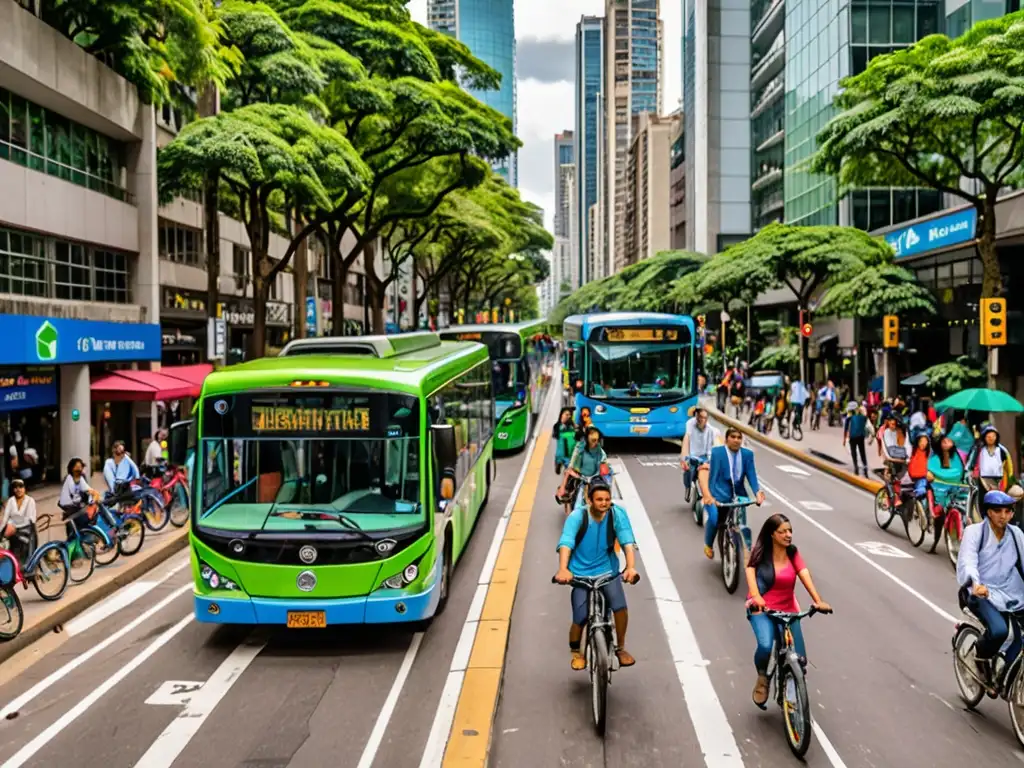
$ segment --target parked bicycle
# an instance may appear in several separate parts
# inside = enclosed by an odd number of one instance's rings
[[[139,498],[132,502],[122,499],[120,506],[115,506],[119,498],[108,492],[96,505],[95,526],[105,533],[110,542],[110,546],[97,546],[96,563],[101,566],[110,565],[122,555],[129,557],[138,553],[143,545],[146,531],[145,515],[141,513],[143,499]]]
[[[1021,673],[1022,656],[1019,650],[1014,658],[1008,660],[1002,648],[994,661],[992,688],[987,687],[977,668],[976,645],[983,631],[981,623],[968,606],[964,589],[959,592],[960,609],[969,620],[956,623],[952,642],[954,661],[954,672],[961,698],[968,709],[974,710],[986,694],[992,699],[1001,698],[1007,701],[1011,723],[1018,742],[1024,747],[1024,677]],[[1015,641],[1022,636],[1021,613],[1010,614],[1009,625],[1013,640],[1008,647],[1012,648],[1020,644]]]
[[[750,549],[750,534],[746,514],[747,507],[754,503],[752,499],[744,496],[738,496],[731,502],[721,502],[717,505],[719,511],[717,541],[722,563],[722,576],[726,590],[731,594],[735,592],[741,580],[741,576],[746,559],[744,553]]]
[[[601,587],[622,576],[622,572],[593,578],[575,576],[568,582],[568,586],[581,588],[587,591],[588,618],[584,628],[585,636],[584,653],[590,675],[592,692],[592,716],[597,733],[603,737],[606,729],[607,689],[611,682],[611,674],[619,669],[617,640],[612,616]],[[638,574],[632,584],[637,584],[640,579]],[[559,584],[553,577],[552,583]]]
[[[791,750],[796,757],[803,758],[810,746],[812,731],[809,699],[805,676],[805,661],[796,653],[791,628],[793,623],[818,613],[831,613],[832,611],[819,611],[813,607],[805,611],[797,613],[780,612],[767,609],[763,612],[775,622],[776,635],[773,653],[768,670],[769,685],[775,683],[775,699],[783,712],[786,738]]]
[[[71,523],[68,540],[60,543],[69,567],[69,578],[72,583],[81,583],[87,580],[95,570],[97,552],[115,546],[113,541],[102,528],[96,526],[93,522],[98,513],[98,507],[94,504],[82,507],[61,507],[65,514],[65,521]]]
[[[30,582],[42,600],[53,601],[60,599],[66,590],[69,579],[69,567],[62,542],[52,541],[35,548],[35,541],[27,543],[34,550],[23,566],[15,555],[0,540],[0,555],[9,557],[15,565],[14,579],[11,585],[12,589],[20,584],[27,590]],[[48,530],[52,518],[48,515],[41,515],[37,521],[36,536]]]
[[[18,572],[18,563],[14,555],[6,551],[0,551],[0,643],[12,640],[20,634],[24,621],[24,611],[20,600],[14,589]]]
[[[162,508],[165,512],[162,522],[154,520],[152,526],[147,512],[147,526],[155,532],[163,528],[168,521],[176,527],[182,528],[188,522],[190,506],[190,489],[184,468],[163,463],[158,468],[159,474],[151,478],[142,478],[140,484],[144,488],[148,488],[159,495],[162,500]]]

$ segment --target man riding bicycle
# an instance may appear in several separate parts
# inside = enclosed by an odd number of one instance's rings
[[[576,509],[566,518],[558,544],[559,568],[554,578],[558,583],[567,584],[575,577],[596,578],[619,572],[619,562],[614,547],[616,540],[624,551],[626,566],[622,579],[614,579],[601,587],[607,604],[613,615],[618,646],[617,655],[621,667],[633,666],[635,659],[625,649],[625,640],[628,623],[628,611],[622,581],[633,583],[637,577],[634,535],[625,508],[612,504],[611,489],[603,482],[597,479],[587,487],[589,503],[586,507]],[[569,645],[571,653],[571,668],[578,671],[586,668],[586,661],[581,649],[582,632],[588,618],[588,594],[583,588],[575,587],[571,591],[572,622],[569,633]]]
[[[765,493],[759,488],[753,451],[742,447],[743,436],[739,429],[731,427],[726,430],[725,439],[726,445],[712,448],[709,471],[700,475],[704,483],[703,489],[706,518],[704,529],[704,554],[709,560],[714,558],[713,546],[718,527],[718,499],[727,504],[744,493],[744,480],[748,484],[755,497],[758,506],[764,503]]]
[[[708,414],[705,408],[697,406],[686,425],[680,458],[680,465],[684,472],[683,480],[688,501],[691,491],[691,487],[699,472],[706,471],[709,467],[710,456],[712,449],[715,445],[721,445],[721,434],[718,429],[708,423]],[[700,464],[694,464],[690,460],[691,456],[700,460]]]
[[[992,687],[992,663],[1009,634],[1009,622],[1012,617],[1017,624],[1024,610],[1024,567],[1021,562],[1024,551],[1024,533],[1017,526],[1009,524],[1013,516],[1015,499],[1003,491],[991,490],[982,499],[981,510],[985,518],[981,523],[968,526],[964,531],[957,563],[957,580],[961,588],[961,598],[966,590],[966,605],[986,628],[976,645],[976,657],[979,676],[988,689]],[[1019,624],[1012,644],[1006,655],[1007,665],[1016,658],[1021,648]]]

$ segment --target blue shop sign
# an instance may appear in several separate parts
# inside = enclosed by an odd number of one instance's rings
[[[307,332],[310,337],[316,336],[317,332],[317,299],[314,297],[307,297],[306,316]]]
[[[896,258],[904,258],[971,241],[975,238],[977,222],[977,210],[973,207],[916,224],[885,234],[885,241],[894,249]]]
[[[58,402],[58,391],[55,374],[51,371],[36,373],[8,373],[0,372],[0,412],[20,410],[42,407],[56,406]]]
[[[41,365],[119,361],[156,361],[160,359],[162,339],[159,324],[118,323],[20,315],[0,315],[0,337],[9,342],[0,346],[0,365]]]

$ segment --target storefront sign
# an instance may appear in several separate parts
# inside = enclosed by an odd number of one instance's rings
[[[229,303],[223,303],[218,305],[218,317],[222,319],[227,323],[233,326],[253,326],[255,321],[255,316],[254,311],[251,305],[233,302]]]
[[[58,392],[56,378],[52,372],[42,373],[0,373],[0,412],[41,407],[55,406],[58,402]]]
[[[894,250],[897,258],[904,258],[968,242],[975,238],[977,222],[977,211],[974,207],[942,216],[891,232],[885,235],[885,240]]]
[[[183,347],[195,347],[198,343],[197,338],[193,335],[185,333],[175,329],[173,332],[162,334],[162,342],[164,348]]]
[[[291,305],[279,302],[267,301],[267,325],[291,326]]]
[[[163,297],[163,309],[172,310],[192,311],[198,313],[206,313],[206,296],[197,292],[189,291],[183,291],[168,287],[163,287],[162,291]]]
[[[208,348],[208,360],[222,360],[226,359],[227,353],[227,332],[226,323],[223,318],[210,318],[208,322],[208,330],[207,334]]]
[[[307,297],[306,310],[306,320],[307,332],[310,337],[315,336],[317,332],[317,299],[314,297]]]
[[[6,341],[0,348],[0,365],[24,365],[82,363],[113,361],[153,361],[161,359],[161,332],[158,324],[119,323],[18,315],[0,315],[0,337]]]

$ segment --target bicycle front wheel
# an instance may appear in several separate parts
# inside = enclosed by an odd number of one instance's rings
[[[183,527],[189,521],[190,511],[190,496],[188,488],[184,485],[180,483],[174,487],[172,494],[172,499],[170,503],[169,516],[171,524],[179,528]]]
[[[908,514],[904,516],[905,530],[909,541],[915,548],[920,547],[924,540],[928,531],[930,514],[928,514],[919,500],[914,500],[912,508]]]
[[[13,587],[0,587],[0,642],[13,640],[20,634],[24,620],[24,614],[21,602]]]
[[[895,514],[894,509],[889,502],[889,497],[885,488],[881,488],[876,494],[874,501],[874,511],[876,523],[880,529],[885,530],[889,527]]]
[[[1017,668],[1014,672],[1014,679],[1007,696],[1010,718],[1014,731],[1019,743],[1024,747],[1024,677],[1021,673],[1020,665],[1018,661]]]
[[[977,678],[976,667],[976,645],[980,635],[979,630],[973,625],[966,623],[960,626],[953,639],[954,672],[960,695],[967,709],[974,709],[985,695],[985,688]]]
[[[724,584],[728,593],[733,594],[737,590],[740,580],[740,556],[742,544],[740,533],[735,530],[728,530],[724,538],[722,556],[722,575]]]
[[[129,557],[138,553],[142,547],[145,538],[146,528],[141,517],[133,515],[129,515],[123,520],[118,532],[117,544],[120,554]]]
[[[803,758],[809,748],[811,739],[811,724],[809,702],[804,675],[797,662],[789,658],[781,671],[780,685],[783,692],[783,708],[786,737],[791,750],[796,757]]]
[[[609,648],[607,635],[601,630],[592,634],[590,638],[591,655],[590,662],[592,693],[592,712],[594,724],[598,734],[603,737],[606,729],[607,701],[607,690],[610,666]]]

